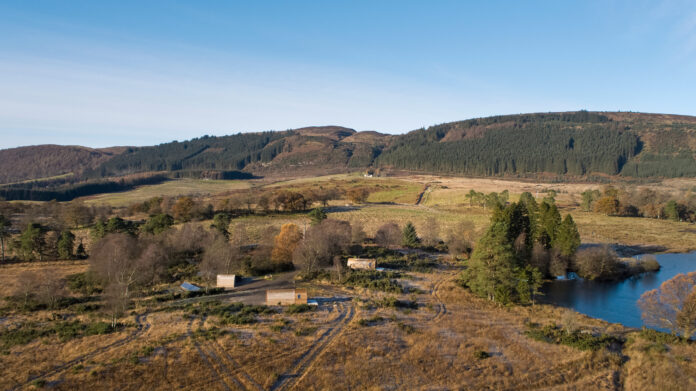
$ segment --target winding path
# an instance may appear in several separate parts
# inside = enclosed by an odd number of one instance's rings
[[[341,334],[346,325],[351,321],[355,314],[354,306],[349,303],[338,303],[341,313],[329,328],[292,364],[290,369],[284,374],[279,376],[275,383],[270,388],[271,391],[282,390],[291,390],[308,372],[311,367],[336,337]]]

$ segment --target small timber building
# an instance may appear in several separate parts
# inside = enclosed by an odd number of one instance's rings
[[[236,280],[236,275],[232,274],[224,275],[226,274],[218,274],[217,277],[217,281],[216,286],[222,288],[235,288]]]
[[[368,258],[349,258],[347,261],[347,266],[352,269],[363,269],[376,270],[376,260]]]
[[[266,291],[266,305],[282,305],[303,304],[307,304],[307,289],[273,289]]]

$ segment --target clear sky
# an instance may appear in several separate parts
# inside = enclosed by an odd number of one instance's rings
[[[399,133],[438,123],[490,115],[563,110],[641,111],[696,115],[696,1],[611,1],[299,1],[78,1],[3,0],[0,4],[0,148],[49,143],[93,146],[145,145],[200,136],[332,124],[365,130]]]

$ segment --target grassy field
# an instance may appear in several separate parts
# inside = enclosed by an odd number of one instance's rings
[[[87,204],[108,205],[117,207],[122,206],[126,206],[138,202],[142,202],[156,196],[167,196],[174,197],[187,195],[192,196],[204,196],[234,190],[246,189],[250,187],[250,181],[234,180],[211,180],[189,179],[180,179],[178,180],[171,180],[160,184],[140,186],[133,190],[116,193],[111,193],[85,197],[83,199]]]
[[[345,190],[356,187],[366,187],[372,190],[366,205],[345,206],[352,203],[345,199],[330,202],[336,212],[330,213],[331,217],[356,222],[362,222],[369,236],[375,233],[378,227],[389,220],[402,225],[411,220],[418,229],[428,217],[437,218],[442,232],[464,220],[474,222],[477,232],[482,232],[488,224],[489,212],[480,207],[470,207],[465,195],[471,190],[487,193],[508,190],[510,194],[510,201],[516,201],[521,193],[527,191],[542,199],[548,189],[557,192],[557,201],[562,213],[571,213],[577,222],[583,241],[591,243],[616,243],[630,245],[660,246],[669,251],[686,251],[696,249],[696,229],[691,224],[651,219],[613,217],[579,211],[580,193],[587,189],[598,189],[599,185],[580,183],[554,184],[483,178],[463,178],[419,175],[383,178],[366,178],[357,174],[339,174],[312,178],[302,178],[268,183],[263,180],[243,181],[224,181],[183,179],[150,186],[143,186],[131,191],[99,195],[85,198],[87,203],[121,206],[144,201],[152,197],[165,195],[174,197],[183,195],[223,197],[225,193],[254,187],[263,190],[285,189],[296,191],[333,187]],[[307,220],[300,216],[281,215],[268,217],[250,217],[237,221],[249,225],[249,237],[258,237],[266,224],[279,225],[288,222],[305,224]],[[696,181],[691,179],[675,179],[641,186],[675,192],[687,190],[696,185]],[[425,190],[420,205],[416,205],[419,194]]]
[[[2,388],[39,388],[47,385],[60,390],[83,389],[263,389],[267,390],[432,389],[511,390],[522,389],[637,390],[692,389],[696,384],[696,349],[691,345],[655,343],[647,340],[639,333],[581,315],[565,309],[543,305],[505,308],[475,297],[453,282],[459,267],[443,266],[435,273],[413,273],[408,282],[420,291],[397,296],[399,300],[410,300],[418,303],[418,308],[402,309],[369,305],[385,297],[383,293],[366,290],[346,290],[336,287],[325,292],[325,285],[309,284],[310,297],[352,297],[351,301],[327,302],[314,311],[292,314],[277,308],[275,313],[257,316],[255,323],[239,325],[221,323],[219,317],[198,315],[190,311],[201,304],[192,302],[170,309],[140,301],[122,321],[131,326],[115,333],[62,340],[49,336],[9,348],[3,358]],[[553,324],[561,319],[589,333],[604,333],[627,338],[625,345],[611,350],[585,351],[577,348],[534,340],[524,334],[530,320],[541,325]],[[6,319],[12,324],[52,316],[46,312],[29,315],[16,314]],[[5,285],[19,266],[4,266],[0,284]],[[222,305],[230,303],[234,298],[214,300]]]

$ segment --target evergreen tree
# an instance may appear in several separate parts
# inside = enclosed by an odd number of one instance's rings
[[[325,212],[321,207],[317,207],[317,208],[312,209],[308,214],[311,220],[311,224],[314,225],[320,224],[321,222],[327,218],[327,214]]]
[[[71,231],[63,231],[61,234],[57,244],[57,248],[58,254],[61,259],[73,259],[73,252],[75,236]]]
[[[515,256],[512,246],[508,239],[509,226],[503,221],[495,221],[478,243],[474,251],[467,267],[462,276],[464,284],[470,288],[477,295],[505,304],[510,301],[512,293],[516,288],[515,267],[516,263]]]
[[[402,234],[402,244],[407,247],[417,247],[419,243],[419,239],[415,228],[411,222],[408,222],[404,228]]]
[[[534,303],[535,296],[539,294],[539,290],[543,283],[543,276],[539,269],[530,265],[527,265],[521,268],[518,268],[517,273],[517,284],[516,289],[518,297],[518,301],[523,304],[531,302]]]
[[[85,250],[85,248],[82,242],[80,242],[76,250],[76,257],[79,259],[85,259],[87,258],[87,254]]]
[[[571,215],[567,214],[558,228],[557,234],[552,244],[552,246],[560,251],[561,255],[568,257],[574,255],[581,243],[580,236],[576,225]]]
[[[667,219],[675,221],[679,221],[681,213],[680,212],[680,207],[675,200],[671,200],[669,201],[668,201],[664,208],[664,215]]]
[[[539,220],[537,230],[537,240],[547,248],[550,248],[556,236],[558,228],[561,223],[561,217],[555,204],[550,204],[544,200],[539,207]]]
[[[29,223],[26,229],[21,234],[19,240],[19,249],[24,260],[30,260],[34,256],[38,257],[39,260],[43,260],[43,256],[45,244],[45,236],[44,238],[45,230],[39,223]]]
[[[174,221],[173,217],[167,214],[159,214],[151,217],[142,227],[142,231],[148,233],[156,235],[166,231],[173,225]]]
[[[224,237],[229,238],[229,233],[228,228],[230,224],[231,220],[231,215],[228,213],[216,213],[213,219],[212,227],[222,234]]]

